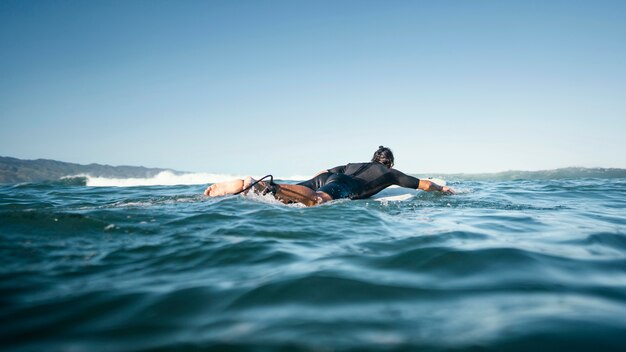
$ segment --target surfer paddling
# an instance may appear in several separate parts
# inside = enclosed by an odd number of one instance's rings
[[[351,163],[323,171],[311,179],[297,184],[275,184],[272,179],[268,182],[249,177],[213,184],[206,189],[204,194],[210,197],[244,193],[251,191],[262,194],[272,193],[276,199],[286,204],[291,203],[301,203],[307,206],[314,206],[332,200],[347,198],[352,199],[361,199],[369,197],[392,185],[397,185],[402,187],[427,191],[437,191],[449,194],[454,194],[453,190],[446,186],[441,186],[429,180],[422,180],[405,174],[393,168],[394,158],[392,151],[388,148],[380,146],[373,156],[371,162],[363,163]]]

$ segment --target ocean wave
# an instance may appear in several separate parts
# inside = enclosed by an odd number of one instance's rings
[[[162,171],[154,176],[145,178],[115,178],[86,175],[78,175],[66,176],[61,179],[66,185],[85,185],[89,187],[126,187],[149,186],[195,185],[215,183],[239,178],[240,179],[246,177],[242,175],[226,174],[204,173],[177,173],[170,171]],[[303,180],[307,177],[297,175],[284,178],[280,180],[292,181]],[[252,175],[253,178],[258,179],[264,176]]]
[[[5,307],[0,317],[3,350],[229,350],[306,351],[329,350],[354,351],[463,351],[583,350],[622,351],[626,329],[626,216],[626,180],[470,181],[451,182],[452,187],[472,190],[453,196],[422,192],[405,201],[384,203],[368,200],[342,201],[311,208],[285,206],[268,196],[204,198],[199,192],[203,186],[137,187],[88,187],[71,185],[89,181],[86,175],[56,182],[0,186],[0,298]]]

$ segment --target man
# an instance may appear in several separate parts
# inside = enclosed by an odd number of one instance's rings
[[[351,163],[323,171],[311,179],[295,185],[285,184],[276,184],[272,182],[256,181],[250,177],[215,184],[207,188],[203,194],[210,196],[218,196],[230,194],[236,194],[253,189],[257,193],[265,193],[270,192],[279,200],[286,204],[297,202],[309,206],[317,205],[332,200],[345,198],[354,199],[361,199],[369,197],[392,185],[427,191],[438,191],[448,194],[454,194],[453,190],[448,187],[439,185],[427,180],[421,180],[393,169],[394,159],[392,151],[388,148],[381,146],[373,155],[371,163]]]

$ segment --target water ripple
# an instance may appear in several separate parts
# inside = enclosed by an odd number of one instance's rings
[[[463,191],[455,196],[421,193],[405,202],[340,201],[313,208],[283,205],[268,197],[202,197],[200,186],[93,188],[75,184],[28,184],[0,187],[0,348],[14,351],[52,350],[121,351],[153,350],[348,351],[482,350],[486,351],[573,350],[623,351],[626,319],[626,186],[625,180],[565,179],[560,180],[454,181],[452,186]]]

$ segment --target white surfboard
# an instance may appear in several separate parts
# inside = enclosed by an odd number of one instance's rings
[[[382,202],[395,201],[405,201],[410,199],[417,195],[421,191],[414,189],[407,188],[396,186],[391,186],[371,197],[371,199]],[[433,178],[428,178],[428,180],[442,186],[446,186],[446,181],[441,179]]]
[[[412,198],[417,195],[419,191],[414,189],[400,187],[398,186],[391,186],[378,193],[370,198],[377,201],[385,202],[392,201],[404,201]]]

